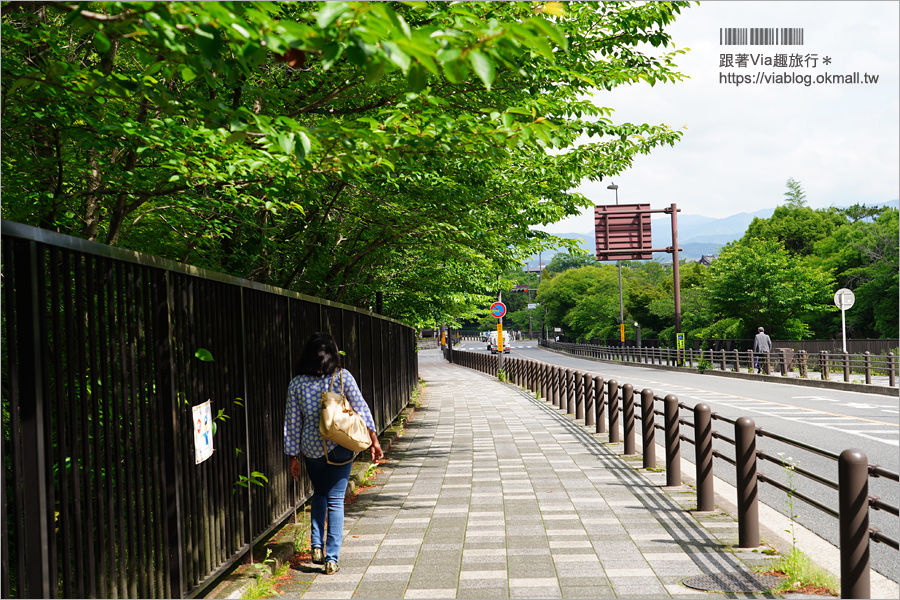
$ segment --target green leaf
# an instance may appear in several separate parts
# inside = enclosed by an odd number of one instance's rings
[[[396,43],[388,41],[383,43],[383,45],[388,54],[388,58],[405,73],[407,72],[411,63],[411,59],[409,55],[402,50]]]
[[[451,83],[462,83],[468,79],[469,73],[467,66],[462,60],[454,60],[448,62],[443,65],[444,74]]]
[[[349,5],[345,2],[325,2],[323,7],[317,15],[317,24],[320,29],[326,29],[345,12],[349,9]]]
[[[410,69],[407,76],[407,81],[410,89],[417,93],[425,89],[428,83],[426,70],[416,62]]]
[[[202,361],[207,362],[215,361],[212,355],[206,348],[200,348],[195,351],[195,357]]]
[[[487,55],[479,51],[473,50],[468,55],[471,64],[475,72],[485,85],[488,90],[490,90],[495,77],[495,68],[494,61]]]
[[[371,85],[380,81],[384,74],[386,69],[386,62],[379,60],[373,59],[368,62],[366,66],[365,79],[367,83]]]
[[[184,67],[181,72],[182,77],[185,82],[189,82],[196,78],[196,75],[193,70],[189,67]]]
[[[294,134],[279,134],[277,137],[277,141],[279,149],[286,154],[290,154],[294,152],[295,145]]]
[[[220,32],[214,27],[208,24],[202,24],[195,31],[194,41],[200,49],[204,59],[211,61],[217,57],[223,45]]]
[[[307,134],[301,131],[296,134],[297,138],[300,140],[300,144],[296,148],[299,158],[303,159],[310,153],[311,149],[311,142]]]
[[[107,36],[102,32],[96,32],[93,38],[93,44],[98,53],[103,54],[107,52],[110,48],[111,44]]]

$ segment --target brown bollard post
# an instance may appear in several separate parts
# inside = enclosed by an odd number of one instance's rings
[[[595,424],[595,410],[594,387],[593,377],[587,373],[585,373],[584,380],[585,414],[585,426],[591,426]]]
[[[841,586],[841,598],[870,598],[869,500],[868,487],[868,461],[865,453],[858,449],[847,449],[840,453],[838,464],[839,472],[839,523]]]
[[[555,401],[556,391],[556,369],[558,368],[552,365],[548,365],[547,372],[547,400],[553,405]]]
[[[566,382],[567,389],[566,402],[566,410],[567,414],[575,414],[575,372],[567,369],[566,374],[567,381]]]
[[[551,401],[550,391],[551,371],[551,366],[547,363],[542,363],[541,393],[544,400],[548,402]]]
[[[711,410],[707,404],[699,403],[694,407],[695,443],[695,453],[697,496],[697,511],[714,511],[713,446]]]
[[[896,357],[891,351],[888,355],[889,384],[892,388],[896,385],[896,365],[897,367]]]
[[[849,353],[843,351],[843,362],[842,360],[843,368],[843,372],[844,382],[850,382],[850,364]]]
[[[556,405],[560,410],[564,410],[566,406],[566,397],[567,393],[566,380],[566,370],[559,366],[557,374],[557,388]]]
[[[550,380],[549,385],[550,395],[550,399],[553,406],[558,406],[558,390],[560,374],[559,376],[560,367],[552,366],[550,370]]]
[[[871,384],[872,380],[871,363],[871,354],[868,350],[864,354],[864,362],[865,384]]]
[[[584,398],[585,392],[583,374],[577,370],[574,375],[575,379],[574,383],[575,385],[575,415],[577,420],[584,420],[585,404]]]
[[[643,468],[648,469],[656,469],[655,421],[654,404],[654,395],[652,390],[644,388],[641,393],[642,431],[643,459]]]
[[[619,428],[619,397],[618,384],[616,380],[610,380],[608,383],[607,405],[609,424],[609,443],[617,443],[620,441]]]
[[[752,548],[759,547],[758,492],[756,446],[756,429],[754,421],[747,417],[739,417],[735,423],[736,472],[739,538],[738,546],[742,548]]]
[[[674,487],[681,485],[680,429],[678,398],[671,394],[664,397],[664,415],[666,458],[667,486]]]
[[[594,385],[594,398],[595,420],[595,433],[606,433],[606,422],[604,412],[606,403],[604,397],[604,377],[596,376],[593,381]]]
[[[723,348],[721,351],[721,368],[722,372],[727,370],[726,363],[726,352]]]
[[[624,446],[623,451],[625,455],[632,455],[636,454],[635,445],[635,425],[634,402],[634,393],[632,384],[625,384],[622,388],[623,418],[624,440]]]
[[[583,377],[584,401],[584,412],[585,426],[594,425],[594,409],[592,376],[586,372]]]

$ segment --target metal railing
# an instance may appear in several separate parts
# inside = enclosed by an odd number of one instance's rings
[[[885,355],[836,353],[824,351],[811,355],[802,350],[797,352],[790,349],[763,353],[750,351],[726,350],[679,350],[668,348],[657,348],[585,345],[542,340],[539,345],[575,355],[620,362],[651,365],[680,366],[710,370],[771,374],[778,374],[782,376],[872,384],[876,378],[884,378],[881,384],[896,388],[900,367],[897,358],[891,351]]]
[[[329,331],[346,354],[344,364],[355,375],[381,432],[406,405],[418,380],[414,330],[398,322],[349,307],[143,255],[4,221],[2,225],[2,388],[3,446],[2,593],[4,597],[183,597],[200,593],[216,576],[247,555],[254,544],[292,514],[312,493],[306,477],[298,484],[289,476],[283,445],[285,400],[293,362],[307,337],[317,331]],[[196,464],[191,407],[212,399],[215,428],[213,457]]]
[[[786,493],[819,511],[838,519],[842,598],[870,598],[869,544],[873,541],[898,550],[898,540],[869,525],[870,509],[898,516],[898,507],[868,493],[870,478],[881,478],[900,483],[900,475],[877,465],[870,465],[864,452],[852,448],[836,454],[756,427],[752,419],[745,417],[733,419],[711,412],[708,405],[701,403],[691,407],[679,402],[675,395],[660,396],[645,388],[639,392],[640,411],[636,409],[636,391],[631,384],[624,384],[542,362],[505,357],[502,368],[509,381],[533,392],[589,427],[593,425],[596,433],[607,433],[610,444],[622,442],[624,455],[635,455],[636,421],[641,421],[643,467],[650,469],[657,467],[655,431],[663,430],[667,486],[681,486],[681,441],[694,445],[698,511],[714,510],[714,457],[734,468],[737,485],[739,547],[759,547],[758,484],[764,483]],[[768,439],[838,463],[838,481],[802,468],[771,452],[757,449],[757,440]],[[838,494],[838,508],[833,508],[815,494],[801,492],[796,488],[758,470],[759,460],[777,465]],[[496,376],[498,372],[498,356],[455,350],[445,352],[445,357],[457,364]],[[714,449],[713,439],[734,448],[733,455]],[[731,426],[730,433],[713,429],[714,421]],[[694,438],[683,434],[682,425],[694,429]],[[694,420],[683,419],[681,410],[689,411]],[[662,417],[663,425],[657,422],[656,416]]]

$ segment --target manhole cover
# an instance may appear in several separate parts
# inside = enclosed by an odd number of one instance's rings
[[[694,576],[681,581],[685,586],[695,589],[707,591],[736,592],[764,592],[772,589],[780,583],[780,577],[769,575],[762,575],[745,572],[735,572],[733,573],[719,573]]]

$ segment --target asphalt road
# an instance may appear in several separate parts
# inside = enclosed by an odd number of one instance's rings
[[[728,378],[696,373],[667,371],[632,365],[603,363],[546,351],[532,341],[512,342],[509,356],[541,361],[615,380],[621,385],[632,383],[636,393],[645,388],[651,388],[658,397],[674,393],[682,403],[691,407],[700,402],[708,404],[713,412],[729,418],[751,417],[759,428],[837,454],[848,448],[856,448],[866,453],[870,464],[876,464],[896,473],[900,471],[900,402],[897,397],[805,387],[777,382],[767,382]],[[788,515],[794,514],[798,522],[836,545],[838,545],[838,520],[795,498],[791,507],[786,493],[764,483],[760,487],[760,501]],[[766,438],[757,438],[757,449],[774,456],[782,453],[786,462],[836,482],[838,478],[837,461]],[[836,510],[838,505],[837,492],[776,464],[758,461],[759,471]],[[894,581],[900,580],[900,553],[881,543],[871,543],[872,567]],[[895,506],[900,505],[900,484],[880,478],[870,478],[870,493]],[[873,509],[870,513],[870,526],[880,529],[895,539],[900,538],[900,518]],[[734,467],[717,459],[714,465],[714,475],[735,485]],[[464,341],[457,349],[486,352],[486,343]],[[733,439],[733,426],[716,420],[712,428]],[[734,457],[734,448],[717,439],[713,446],[724,454]],[[695,449],[689,444],[682,444],[682,456],[693,462]],[[657,462],[664,464],[664,452],[661,447],[657,451]],[[682,411],[682,418],[693,420],[690,412]],[[688,428],[683,434],[693,439],[693,430]],[[658,430],[655,441],[660,445],[662,437]]]

